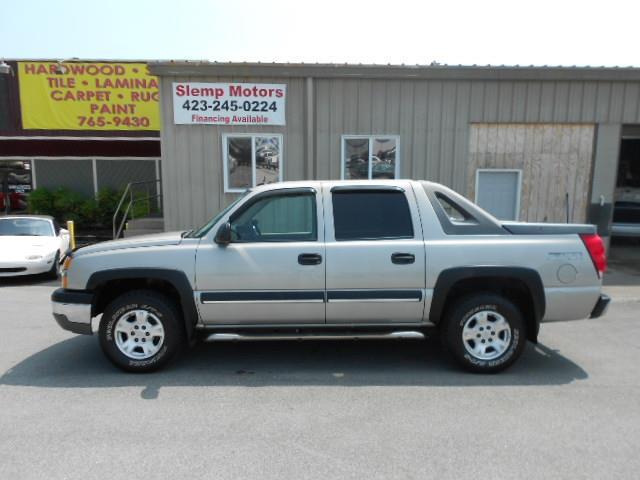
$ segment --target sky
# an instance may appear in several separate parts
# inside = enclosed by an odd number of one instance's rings
[[[0,0],[0,58],[177,59],[221,61],[391,64],[443,64],[640,66],[640,2],[612,0],[601,1],[539,0],[416,1],[396,0],[253,1],[227,0]]]

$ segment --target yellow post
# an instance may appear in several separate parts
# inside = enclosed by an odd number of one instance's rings
[[[70,220],[68,221],[67,222],[67,230],[69,231],[70,237],[70,241],[69,245],[72,250],[75,250],[76,246],[75,235],[74,221]]]

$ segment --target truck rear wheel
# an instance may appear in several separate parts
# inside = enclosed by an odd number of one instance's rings
[[[180,323],[180,316],[176,307],[169,299],[162,295],[152,291],[138,290],[122,295],[111,302],[104,311],[99,330],[100,343],[104,353],[117,367],[130,372],[148,372],[160,369],[181,349],[185,341],[184,331]]]
[[[521,312],[511,301],[497,294],[486,293],[469,295],[457,300],[447,311],[441,325],[441,335],[444,346],[454,359],[464,368],[472,372],[485,373],[495,373],[506,369],[516,361],[523,351],[526,341],[525,325]]]

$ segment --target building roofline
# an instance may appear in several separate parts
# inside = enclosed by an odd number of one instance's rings
[[[584,67],[546,66],[466,66],[460,65],[456,66],[436,64],[426,65],[382,65],[336,64],[284,63],[232,63],[181,60],[179,61],[152,61],[148,63],[150,73],[160,76],[211,76],[291,78],[300,77],[325,78],[359,78],[453,80],[508,80],[595,81],[599,80],[610,81],[640,81],[640,68],[628,67],[600,67],[588,66]]]
[[[130,63],[142,63],[159,62],[159,59],[119,59],[97,58],[43,58],[16,58],[2,57],[2,60],[9,62],[29,62],[52,63]]]

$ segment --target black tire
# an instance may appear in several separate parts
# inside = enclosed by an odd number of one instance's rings
[[[51,268],[46,274],[47,277],[51,279],[57,280],[59,275],[59,269],[60,253],[61,252],[57,251],[54,258],[53,264]]]
[[[491,293],[480,293],[466,296],[455,300],[447,310],[440,326],[441,339],[445,348],[455,361],[466,370],[477,373],[496,373],[504,370],[513,364],[523,352],[526,342],[525,322],[519,309],[509,300],[499,295]],[[487,312],[487,322],[491,328],[484,327],[485,331],[477,333],[482,340],[469,339],[463,341],[463,332],[465,324],[471,329],[475,328],[482,330],[475,314]],[[471,352],[477,340],[483,342],[477,346],[485,349],[485,356],[498,355],[494,358],[480,358]],[[495,326],[501,317],[506,321],[510,329],[510,339],[506,341],[507,331],[498,332]],[[492,346],[497,334],[506,346],[497,349]]]
[[[185,334],[180,315],[176,306],[170,299],[154,291],[136,290],[122,295],[113,300],[105,309],[100,323],[99,332],[100,345],[107,358],[115,365],[124,371],[140,373],[155,371],[165,366],[183,347],[185,343]],[[135,314],[126,317],[126,313],[141,310],[151,314],[149,322],[160,323],[164,332],[162,343],[159,338],[151,339],[155,344],[150,346],[158,349],[153,355],[145,358],[133,358],[127,355],[118,347],[116,336],[117,334],[122,342],[123,334],[115,331],[116,324],[122,317],[132,320]],[[143,346],[141,342],[131,355],[143,355],[142,350]],[[139,337],[131,340],[146,340],[150,337]],[[139,335],[144,332],[137,329]]]

